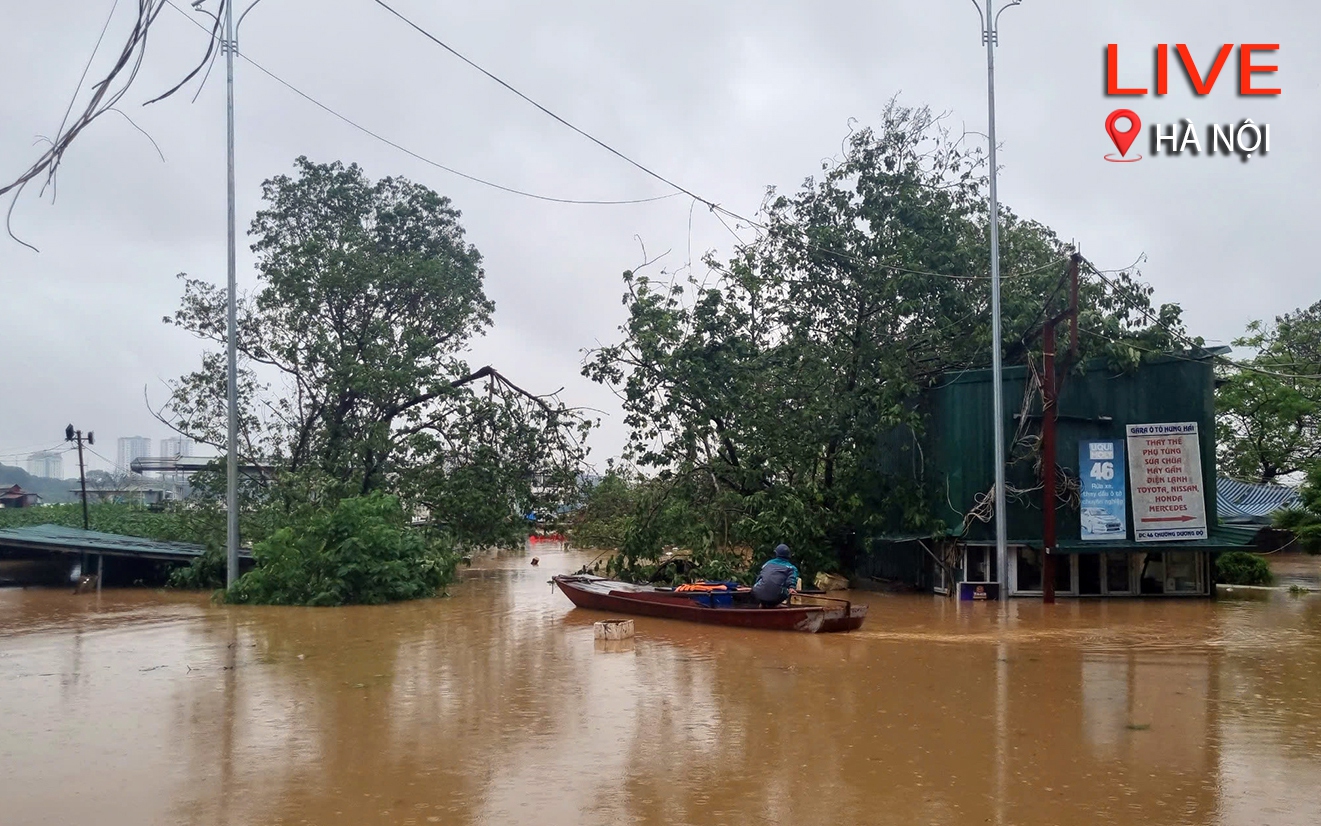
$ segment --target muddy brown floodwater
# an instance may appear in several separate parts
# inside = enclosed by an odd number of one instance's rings
[[[542,545],[536,569],[519,555],[479,565],[449,598],[380,608],[268,609],[213,607],[200,597],[149,591],[107,591],[101,598],[38,590],[0,590],[0,824],[536,824],[937,824],[1321,824],[1321,596],[1206,601],[1014,602],[1002,621],[994,605],[953,603],[935,597],[863,595],[872,611],[861,633],[827,636],[749,632],[638,618],[634,644],[603,651],[592,638],[593,615],[574,609],[546,580],[585,561]]]

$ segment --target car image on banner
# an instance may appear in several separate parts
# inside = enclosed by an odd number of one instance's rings
[[[1082,530],[1085,535],[1112,537],[1125,535],[1123,521],[1103,508],[1095,507],[1083,509],[1081,515]]]
[[[1128,534],[1126,525],[1127,503],[1125,479],[1124,442],[1117,440],[1102,441],[1085,441],[1079,443],[1079,464],[1081,481],[1080,504],[1080,538],[1085,541],[1126,539]]]

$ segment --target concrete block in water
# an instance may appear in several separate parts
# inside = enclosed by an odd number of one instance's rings
[[[634,620],[623,620],[613,619],[594,623],[594,638],[598,640],[605,640],[609,641],[631,639],[634,635]]]
[[[835,574],[822,573],[818,573],[814,581],[815,587],[819,590],[827,592],[849,590],[849,579]]]

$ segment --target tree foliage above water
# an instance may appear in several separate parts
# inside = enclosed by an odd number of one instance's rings
[[[279,175],[263,184],[264,206],[251,225],[259,287],[238,306],[242,457],[274,466],[278,478],[299,478],[331,500],[383,491],[399,496],[408,510],[423,509],[464,544],[507,543],[518,539],[526,512],[559,503],[572,487],[589,423],[554,397],[524,390],[490,366],[472,370],[462,357],[473,341],[490,327],[495,306],[485,294],[481,254],[465,240],[459,213],[442,195],[400,177],[370,181],[356,165],[318,164],[299,157],[294,176]],[[160,416],[197,441],[222,447],[226,431],[226,373],[223,349],[207,352],[200,369],[176,381]],[[183,306],[167,321],[219,346],[226,340],[226,290],[201,279],[184,277]],[[277,490],[271,496],[291,508],[298,503]]]
[[[767,193],[757,237],[739,245],[726,263],[708,255],[706,277],[644,274],[641,267],[624,274],[628,317],[619,342],[589,353],[583,373],[620,394],[631,433],[628,458],[661,481],[653,496],[683,502],[688,537],[709,548],[747,546],[765,552],[782,540],[794,548],[810,572],[850,564],[864,549],[864,537],[888,531],[934,529],[915,483],[886,476],[875,448],[880,435],[901,426],[920,432],[925,424],[914,399],[948,371],[985,366],[991,354],[984,158],[946,131],[929,111],[890,104],[877,128],[852,132],[839,157],[793,194]],[[1065,296],[1063,273],[1072,248],[1047,226],[1005,211],[1001,217],[1004,337],[1008,364],[1028,360],[1051,301],[1057,313]],[[1151,307],[1149,289],[1128,269],[1080,284],[1081,357],[1104,356],[1117,367],[1132,368],[1148,352],[1168,349],[1182,332],[1177,306]],[[654,516],[673,512],[671,505],[659,501],[641,504],[623,556],[632,559],[653,555],[668,540]]]
[[[1308,470],[1305,482],[1300,491],[1300,501],[1296,507],[1275,513],[1275,527],[1292,532],[1301,549],[1312,554],[1321,554],[1321,462],[1315,462]]]
[[[1312,306],[1279,316],[1272,325],[1257,321],[1249,325],[1246,335],[1235,341],[1235,346],[1253,349],[1258,355],[1238,366],[1224,368],[1216,394],[1217,410],[1218,463],[1221,471],[1241,480],[1268,483],[1305,471],[1311,464],[1321,461],[1321,300]]]

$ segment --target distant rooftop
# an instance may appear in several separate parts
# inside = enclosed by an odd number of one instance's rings
[[[1277,485],[1244,483],[1221,476],[1217,481],[1216,495],[1219,518],[1224,522],[1236,523],[1269,523],[1273,514],[1277,511],[1297,505],[1300,494],[1295,489]]]

